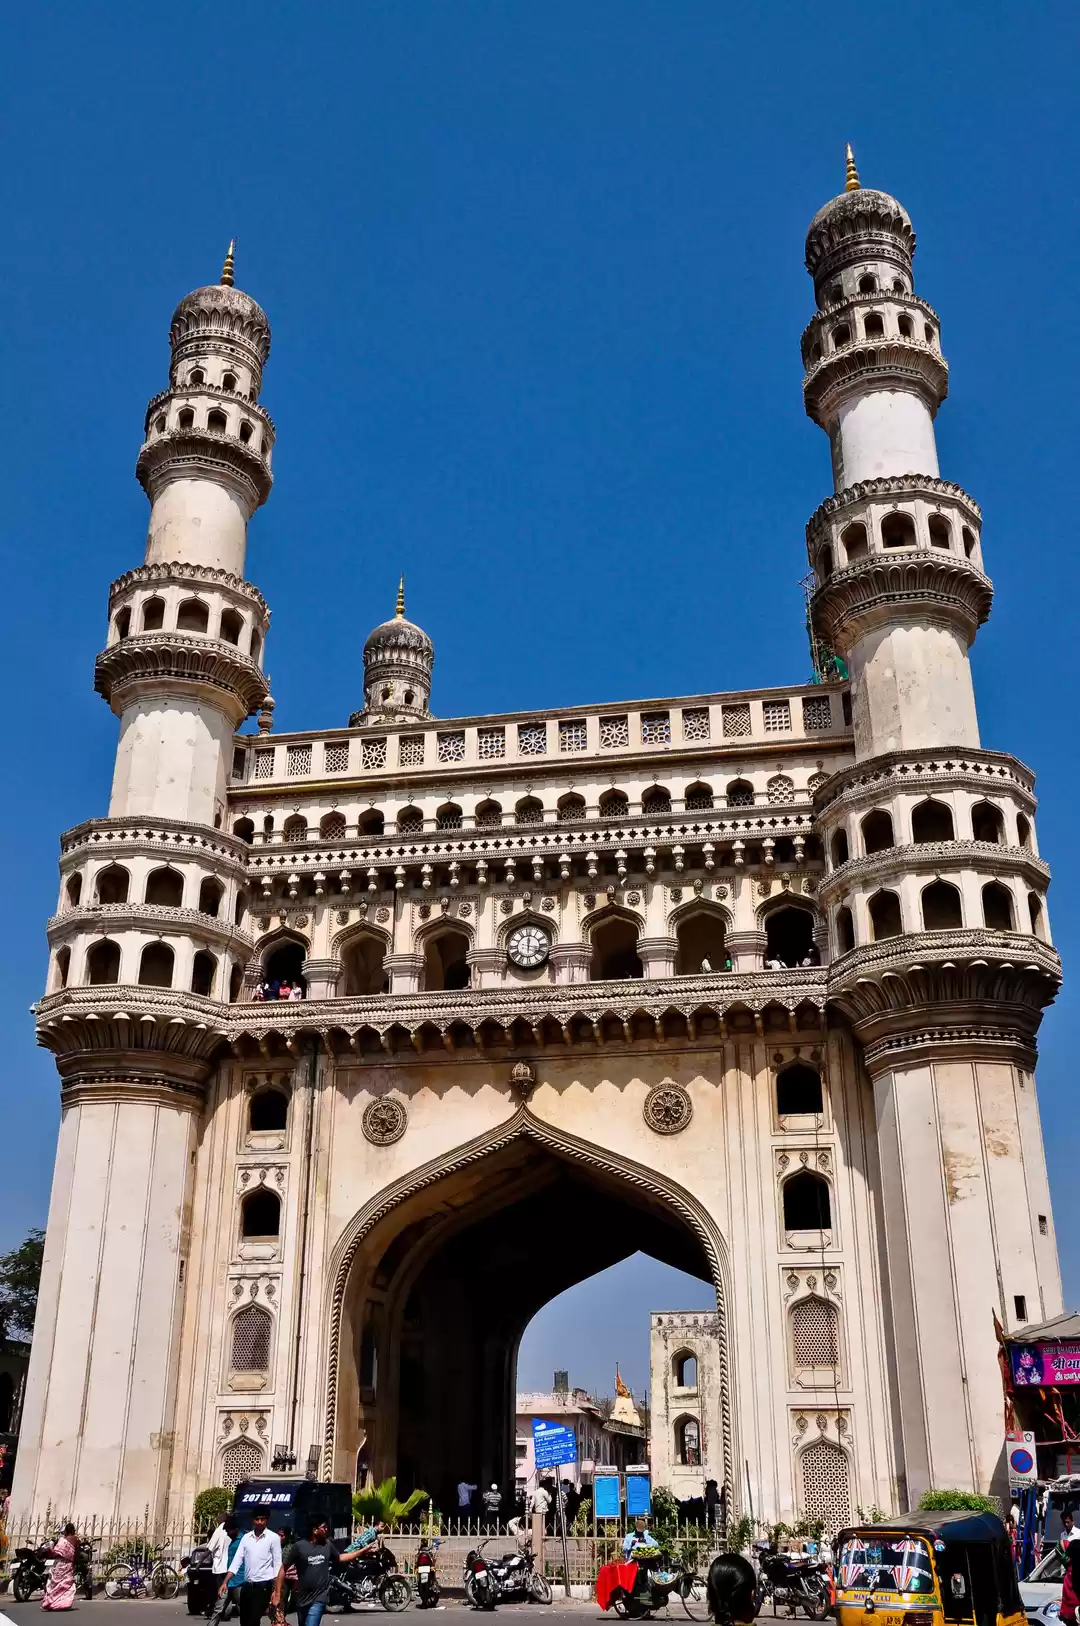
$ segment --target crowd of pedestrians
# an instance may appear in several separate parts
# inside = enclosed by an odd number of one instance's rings
[[[256,986],[252,994],[252,999],[256,1001],[296,1001],[305,999],[304,989],[300,981],[276,980],[270,981],[263,981]]]

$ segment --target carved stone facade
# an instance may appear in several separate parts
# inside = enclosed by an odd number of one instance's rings
[[[901,205],[856,184],[816,216],[807,245],[819,309],[804,339],[808,412],[831,436],[835,489],[807,526],[816,636],[840,661],[831,680],[799,687],[444,720],[430,712],[434,647],[399,606],[366,643],[364,706],[337,730],[277,735],[262,665],[270,611],[243,575],[247,521],[269,492],[273,427],[257,401],[271,337],[264,313],[231,280],[187,296],[173,321],[170,389],[150,404],[140,470],[152,507],[146,562],[114,583],[97,683],[121,719],[110,812],[65,834],[39,1038],[56,1055],[64,1110],[15,1494],[15,1508],[133,1515],[187,1507],[198,1488],[268,1466],[271,1440],[337,1478],[397,1473],[445,1496],[455,1479],[513,1479],[515,1348],[529,1317],[557,1292],[639,1248],[711,1282],[716,1313],[653,1329],[664,1371],[666,1472],[686,1495],[714,1476],[739,1508],[749,1460],[755,1513],[773,1518],[905,1504],[929,1484],[989,1486],[1000,1470],[1000,1393],[991,1308],[1006,1327],[1060,1308],[1060,1286],[1032,1072],[1039,1017],[1057,989],[1029,770],[979,743],[967,648],[991,606],[976,503],[938,473],[932,421],[947,379],[937,316],[912,291],[913,228]],[[671,1341],[693,1335],[697,1380],[676,1384]],[[478,1257],[498,1292],[472,1293]]]

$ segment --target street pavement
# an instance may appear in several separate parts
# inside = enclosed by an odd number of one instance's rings
[[[77,1626],[149,1626],[196,1626],[200,1616],[188,1616],[183,1597],[170,1601],[130,1599],[111,1600],[100,1594],[91,1602],[79,1599],[70,1614],[82,1616]],[[584,1626],[584,1621],[606,1619],[594,1601],[557,1599],[550,1607],[526,1604],[502,1604],[496,1611],[497,1617],[528,1614],[550,1626]],[[9,1621],[19,1626],[44,1626],[40,1597],[22,1605],[5,1596],[0,1598],[0,1626]],[[451,1598],[435,1615],[463,1616],[468,1607],[463,1600]],[[377,1607],[371,1611],[355,1610],[354,1615],[371,1613],[388,1622],[393,1618]],[[427,1616],[433,1613],[411,1607],[402,1613],[409,1617]],[[680,1608],[677,1614],[657,1616],[659,1620],[686,1620]],[[327,1623],[346,1619],[336,1612],[324,1618]],[[295,1616],[288,1616],[289,1626],[295,1626]]]

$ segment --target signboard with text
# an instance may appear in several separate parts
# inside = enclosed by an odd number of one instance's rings
[[[597,1519],[609,1518],[618,1519],[621,1511],[619,1475],[615,1474],[597,1474],[594,1480],[594,1503],[595,1515]]]
[[[1028,1345],[1011,1344],[1010,1359],[1014,1386],[1059,1387],[1080,1385],[1080,1342],[1047,1342]]]
[[[648,1517],[651,1511],[650,1479],[647,1475],[628,1473],[626,1477],[626,1510],[628,1519],[640,1516]]]
[[[576,1438],[574,1430],[566,1425],[547,1421],[539,1418],[533,1418],[533,1428],[535,1464],[538,1471],[577,1462]]]

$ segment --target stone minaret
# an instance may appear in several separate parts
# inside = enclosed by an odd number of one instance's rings
[[[54,1051],[61,1078],[62,1120],[14,1495],[15,1507],[140,1517],[161,1510],[169,1472],[193,1170],[205,1085],[222,1045],[218,1002],[236,997],[253,944],[245,926],[245,844],[222,829],[235,728],[268,696],[261,664],[269,613],[261,596],[243,577],[247,521],[269,493],[273,425],[257,401],[271,334],[261,307],[233,285],[232,246],[220,282],[187,295],[172,317],[170,387],[150,402],[136,471],[152,505],[145,562],[112,584],[107,647],[97,659],[96,685],[121,721],[109,817],[86,822],[63,837],[59,910],[50,923],[50,995],[66,989],[63,1014],[44,1001],[39,1017],[40,1040]]]
[[[907,211],[890,195],[861,187],[849,147],[846,189],[814,216],[805,248],[818,308],[803,337],[806,412],[830,435],[835,489],[806,527],[815,582],[814,631],[850,670],[856,763],[821,786],[816,803],[829,869],[821,890],[831,938],[830,999],[853,1024],[874,1090],[888,1271],[886,1302],[896,1355],[897,1441],[911,1505],[927,1485],[988,1485],[1001,1458],[1000,1381],[992,1315],[1009,1328],[1059,1311],[1060,1285],[1033,1077],[1036,1028],[1060,978],[1044,907],[1049,874],[1036,852],[1032,774],[1014,758],[980,748],[968,651],[990,608],[992,586],[983,568],[980,509],[962,488],[939,476],[933,425],[949,379],[936,314],[913,289],[915,234]]]

